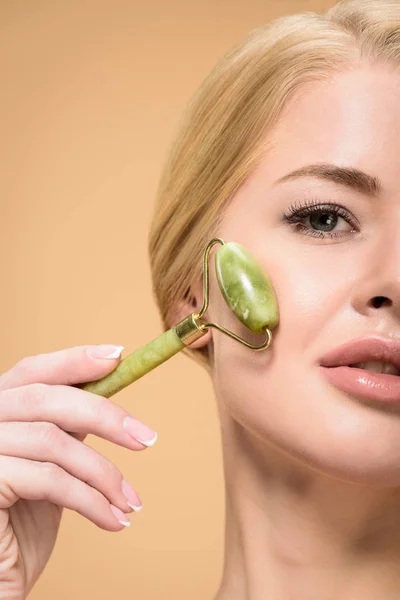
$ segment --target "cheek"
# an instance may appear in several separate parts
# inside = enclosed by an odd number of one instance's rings
[[[252,430],[265,412],[265,399],[271,395],[278,400],[270,404],[265,417],[269,420],[272,412],[279,411],[279,397],[292,396],[313,384],[310,380],[310,347],[320,342],[324,329],[329,328],[349,301],[349,294],[354,284],[357,262],[353,253],[351,262],[346,252],[339,249],[339,245],[312,247],[297,243],[281,245],[282,253],[277,252],[280,243],[271,236],[268,243],[256,248],[248,240],[248,248],[261,257],[265,257],[262,264],[272,281],[278,298],[280,317],[279,327],[272,331],[273,339],[271,346],[266,351],[256,352],[243,346],[218,332],[214,333],[214,385],[216,394],[226,407],[229,413],[242,423],[253,424]],[[218,307],[218,317],[221,323],[253,343],[260,340],[249,339],[249,335],[224,304],[224,300],[215,296],[213,305]],[[291,377],[286,377],[290,367]]]
[[[265,269],[268,269],[276,291],[280,312],[280,322],[277,336],[291,341],[291,346],[301,352],[305,347],[307,340],[312,339],[321,333],[349,303],[351,291],[355,283],[359,271],[356,254],[352,251],[352,260],[349,260],[349,252],[344,249],[344,245],[310,246],[297,243],[285,244],[285,250],[280,256],[265,262]]]
[[[302,333],[312,334],[322,328],[349,300],[349,295],[362,266],[362,249],[351,248],[351,260],[349,260],[349,244],[341,242],[324,244],[320,241],[293,231],[284,230],[275,222],[269,222],[267,218],[250,219],[250,211],[240,211],[234,220],[232,216],[226,218],[225,226],[221,233],[221,237],[239,242],[257,257],[273,284],[278,300],[280,315],[280,324],[274,335],[301,337]],[[235,332],[238,332],[238,326],[228,308],[223,307],[220,318],[225,320],[226,327],[236,327]],[[240,329],[242,334],[246,329]]]

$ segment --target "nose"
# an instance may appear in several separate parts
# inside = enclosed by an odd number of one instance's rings
[[[390,313],[396,318],[400,319],[400,224],[398,220],[393,220],[390,227],[390,231],[386,230],[382,236],[373,244],[360,263],[360,275],[352,291],[352,304],[356,311],[365,315],[380,315],[384,310]]]

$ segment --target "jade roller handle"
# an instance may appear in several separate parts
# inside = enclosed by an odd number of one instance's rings
[[[187,345],[191,343],[206,333],[206,329],[202,325],[196,314],[192,314],[169,330],[124,358],[112,372],[99,380],[76,386],[83,390],[103,396],[108,398],[140,378],[179,352]]]

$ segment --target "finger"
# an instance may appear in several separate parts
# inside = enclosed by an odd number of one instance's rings
[[[101,492],[111,503],[123,511],[139,510],[142,505],[140,498],[133,488],[126,482],[117,467],[95,450],[78,441],[52,423],[17,423],[9,422],[0,424],[0,455],[13,456],[38,461],[54,463],[71,475]]]
[[[101,345],[99,346],[79,346],[50,353],[27,357],[22,359],[8,371],[0,376],[0,390],[8,389],[32,383],[61,384],[70,385],[92,381],[99,379],[115,369],[120,359],[121,350],[125,349],[121,346]]]
[[[61,467],[49,462],[39,462],[19,458],[2,456],[0,460],[0,509],[10,508],[19,498],[26,500],[46,500],[65,508],[73,510],[85,517],[101,528],[110,531],[119,531],[123,529],[122,521],[128,524],[129,520],[118,508],[114,509],[107,499],[97,490],[64,471]]]
[[[157,438],[157,433],[130,415],[125,409],[106,398],[92,394],[81,389],[58,385],[36,384],[30,384],[25,386],[8,389],[0,393],[0,422],[13,421],[45,421],[56,424],[65,431],[81,435],[92,434],[127,448],[138,451],[154,444]]]

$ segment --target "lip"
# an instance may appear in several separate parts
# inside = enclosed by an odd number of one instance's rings
[[[400,402],[400,376],[374,373],[348,366],[351,364],[368,361],[383,361],[393,363],[400,371],[400,342],[376,336],[366,336],[351,341],[331,350],[323,356],[320,362],[321,370],[331,383],[346,393],[352,396],[358,396],[370,400],[385,402]]]

